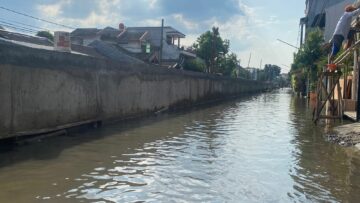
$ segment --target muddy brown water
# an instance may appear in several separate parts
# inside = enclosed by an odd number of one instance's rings
[[[360,153],[350,148],[343,148],[327,142],[323,138],[323,127],[313,125],[310,112],[307,108],[305,100],[293,96],[290,91],[286,89],[186,111],[146,119],[108,126],[99,129],[66,136],[52,138],[22,146],[0,153],[0,202],[189,202],[358,202],[360,198]]]

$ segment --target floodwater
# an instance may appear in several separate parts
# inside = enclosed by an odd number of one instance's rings
[[[315,127],[311,120],[311,113],[306,107],[305,100],[297,98],[288,90],[279,90],[272,93],[267,93],[205,107],[197,108],[190,111],[168,114],[142,120],[123,123],[72,135],[52,138],[22,146],[0,153],[0,202],[183,202],[357,202],[360,198],[360,153],[353,149],[344,148],[325,142],[323,136],[323,127]]]

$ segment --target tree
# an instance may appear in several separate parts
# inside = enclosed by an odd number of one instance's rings
[[[41,37],[43,37],[49,39],[50,41],[54,41],[54,37],[53,34],[48,31],[40,31],[38,32],[37,32],[36,36]]]
[[[238,72],[236,76],[239,78],[246,79],[251,79],[251,73],[247,70],[241,67],[240,66]],[[234,72],[236,72],[235,70]]]
[[[197,58],[195,59],[185,60],[185,62],[183,66],[184,70],[188,70],[198,72],[204,72],[206,68],[206,65],[205,64],[201,59]]]
[[[316,29],[308,33],[307,38],[304,44],[298,52],[294,54],[294,62],[292,65],[290,73],[292,76],[292,85],[295,91],[301,91],[305,93],[306,87],[306,82],[304,82],[307,78],[310,83],[310,87],[314,87],[317,81],[317,75],[321,70],[323,66],[327,63],[327,55],[326,51],[322,48],[324,40],[323,39],[323,34],[320,29]],[[301,85],[302,87],[298,86]]]
[[[279,75],[280,77],[281,69],[280,67],[276,65],[266,64],[264,68],[265,80],[270,81],[272,81],[275,80]]]
[[[205,61],[206,67],[207,72],[212,73],[216,71],[216,67],[218,67],[220,60],[221,62],[220,58],[224,57],[229,51],[229,47],[230,45],[229,40],[223,40],[220,35],[219,30],[219,28],[215,27],[213,27],[211,31],[208,31],[203,34],[198,38],[196,43],[193,46],[194,50],[195,50],[197,55]]]
[[[218,73],[222,73],[222,75],[227,76],[234,76],[233,73],[239,65],[239,61],[236,54],[232,53],[228,54],[223,57],[219,57],[217,60],[217,64],[216,71]]]

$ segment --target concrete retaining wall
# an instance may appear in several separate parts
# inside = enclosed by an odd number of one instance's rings
[[[0,44],[0,138],[5,138],[22,135],[49,131],[63,128],[89,121],[119,119],[131,116],[144,114],[168,108],[241,94],[260,91],[266,88],[265,84],[260,82],[232,79],[199,73],[159,68],[147,65],[125,61],[121,63],[104,60],[87,56],[36,49],[10,44]]]

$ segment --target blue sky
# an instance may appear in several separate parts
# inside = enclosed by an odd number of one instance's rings
[[[264,64],[277,64],[286,72],[292,61],[294,49],[277,41],[278,38],[295,45],[299,43],[298,37],[299,31],[299,19],[304,16],[305,0],[25,0],[0,0],[0,5],[11,9],[46,19],[73,27],[95,27],[102,28],[106,26],[116,26],[122,21],[127,26],[157,26],[161,24],[161,19],[165,18],[165,24],[173,27],[187,35],[181,44],[190,46],[200,34],[216,26],[220,27],[220,32],[223,37],[231,41],[231,51],[238,55],[243,66],[247,66],[250,54],[252,53],[251,67],[259,67],[261,59]],[[56,26],[14,14],[0,9],[0,21],[12,21],[15,25],[19,22],[51,30],[66,30],[66,28]]]

